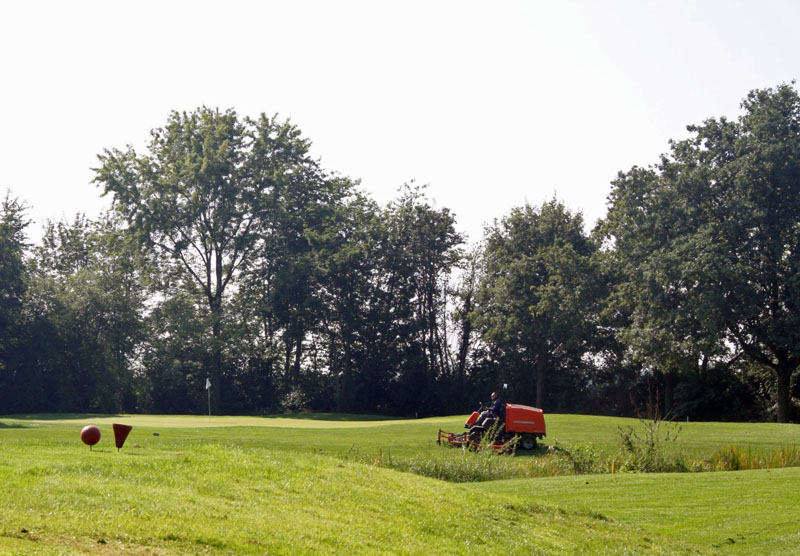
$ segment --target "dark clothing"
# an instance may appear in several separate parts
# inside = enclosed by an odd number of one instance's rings
[[[505,417],[505,404],[498,396],[488,408],[481,412],[478,420],[475,424],[475,426],[480,426],[488,429],[497,421],[504,421]]]
[[[496,417],[500,418],[504,418],[505,409],[505,405],[499,397],[494,401],[489,409]]]

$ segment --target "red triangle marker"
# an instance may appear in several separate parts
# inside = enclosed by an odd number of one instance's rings
[[[115,443],[118,450],[123,447],[125,441],[129,434],[132,429],[132,426],[122,424],[118,424],[114,423],[112,426],[114,433],[115,439]]]

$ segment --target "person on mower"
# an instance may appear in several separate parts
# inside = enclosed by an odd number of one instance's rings
[[[503,421],[505,414],[505,405],[496,392],[491,392],[491,405],[486,410],[482,411],[480,417],[475,425],[483,426],[487,429],[499,420]]]
[[[491,397],[492,403],[489,409],[493,415],[499,418],[503,418],[505,411],[505,405],[499,397],[496,392],[492,392]]]

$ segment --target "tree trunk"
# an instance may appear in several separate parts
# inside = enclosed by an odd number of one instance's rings
[[[221,339],[221,331],[222,309],[219,297],[211,302],[212,322],[212,358],[211,381],[211,412],[218,415],[222,414],[221,399],[222,352]]]
[[[670,371],[664,372],[664,409],[662,417],[666,418],[670,413],[673,408],[674,400],[675,376],[674,372]]]
[[[443,372],[438,363],[436,344],[436,312],[434,302],[434,297],[432,287],[428,285],[428,291],[426,294],[426,303],[427,307],[425,320],[426,320],[428,343],[428,349],[430,356],[429,362],[430,368],[429,370],[432,377],[437,377]]]
[[[471,293],[465,297],[461,327],[461,335],[458,354],[457,365],[457,369],[459,393],[463,393],[463,389],[466,369],[466,361],[469,350],[472,331],[472,324],[469,315],[472,310],[472,304]]]
[[[291,374],[292,364],[292,360],[293,338],[287,333],[284,337],[285,356],[284,361],[284,377],[288,388],[292,388],[294,385]]]
[[[293,381],[295,384],[299,385],[300,381],[300,370],[302,354],[303,334],[300,334],[296,339],[296,346],[294,356],[294,361],[292,369]]]
[[[789,366],[782,366],[775,369],[777,376],[777,423],[789,423],[791,407],[791,377],[795,367]]]
[[[536,407],[544,409],[545,391],[545,382],[547,358],[541,355],[539,355],[537,359],[536,370]]]
[[[339,394],[338,407],[340,412],[349,411],[353,411],[352,402],[352,353],[351,342],[347,334],[343,334],[343,355],[344,359],[343,363]]]

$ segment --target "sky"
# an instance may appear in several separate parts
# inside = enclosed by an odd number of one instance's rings
[[[800,3],[795,0],[543,1],[270,1],[43,1],[4,2],[0,8],[0,188],[28,204],[31,241],[37,241],[45,220],[72,219],[79,211],[94,219],[111,204],[92,181],[98,153],[130,145],[144,154],[150,130],[165,125],[169,113],[205,106],[236,110],[240,116],[275,115],[292,121],[313,144],[312,151],[326,169],[361,181],[361,188],[383,205],[393,200],[404,183],[424,184],[433,205],[454,212],[459,230],[475,243],[485,227],[526,202],[536,206],[555,197],[585,218],[587,229],[606,213],[610,183],[618,172],[655,163],[669,147],[669,140],[687,137],[686,126],[713,117],[738,117],[740,102],[750,90],[786,84],[800,77]]]

